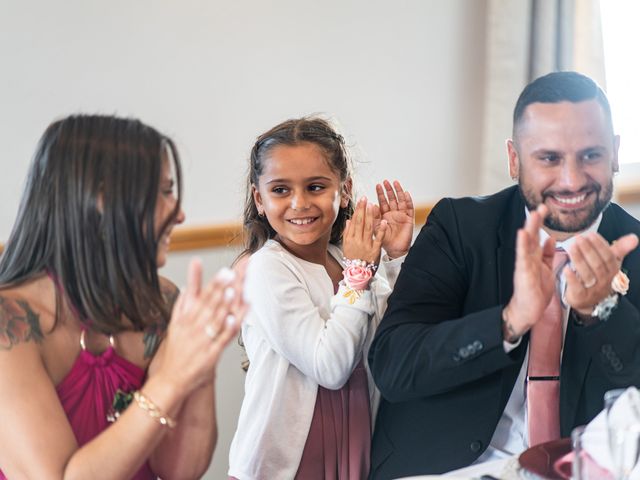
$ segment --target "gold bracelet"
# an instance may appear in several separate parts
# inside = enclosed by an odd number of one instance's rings
[[[140,408],[148,413],[148,415],[154,419],[157,419],[160,424],[168,427],[173,429],[176,425],[176,421],[167,415],[162,412],[156,404],[152,402],[149,398],[139,391],[135,391],[133,394],[134,399]]]

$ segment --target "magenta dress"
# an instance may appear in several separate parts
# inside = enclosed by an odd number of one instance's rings
[[[95,355],[86,350],[82,350],[70,371],[56,388],[61,403],[77,440],[79,446],[84,445],[108,427],[107,415],[111,407],[115,393],[119,389],[125,392],[131,392],[140,388],[145,378],[146,372],[138,366],[119,356],[111,345],[101,355]],[[146,462],[131,480],[148,480],[156,478]],[[5,476],[0,472],[0,480],[6,480]]]

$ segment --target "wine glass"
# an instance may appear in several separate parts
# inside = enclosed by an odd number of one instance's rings
[[[624,406],[620,404],[616,405],[616,401],[625,393],[626,389],[617,389],[606,392],[604,397],[609,448],[612,463],[616,480],[628,480],[630,475],[637,463],[640,455],[640,405],[638,391],[630,391]]]

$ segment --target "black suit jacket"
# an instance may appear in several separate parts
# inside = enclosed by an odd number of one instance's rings
[[[374,379],[383,396],[377,416],[372,449],[371,479],[385,479],[419,474],[440,473],[469,465],[487,448],[508,400],[522,365],[528,342],[528,334],[517,348],[508,354],[503,349],[501,312],[512,296],[516,233],[525,221],[524,204],[515,186],[488,197],[442,200],[436,205],[408,254],[369,352],[369,362]],[[640,384],[640,255],[637,249],[626,257],[623,267],[631,279],[630,290],[607,321],[584,328],[569,320],[563,352],[561,375],[561,434],[567,437],[574,426],[587,423],[603,408],[603,393],[612,388]],[[640,234],[640,224],[617,205],[612,204],[604,212],[599,233],[610,242],[629,232]]]

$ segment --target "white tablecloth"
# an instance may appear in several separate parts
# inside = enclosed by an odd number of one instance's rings
[[[491,475],[501,480],[521,480],[525,477],[520,476],[519,466],[517,456],[505,459],[497,460],[474,465],[453,471],[440,475],[425,475],[421,476],[407,477],[401,480],[429,480],[433,479],[452,480],[467,480],[478,479],[483,475]]]

